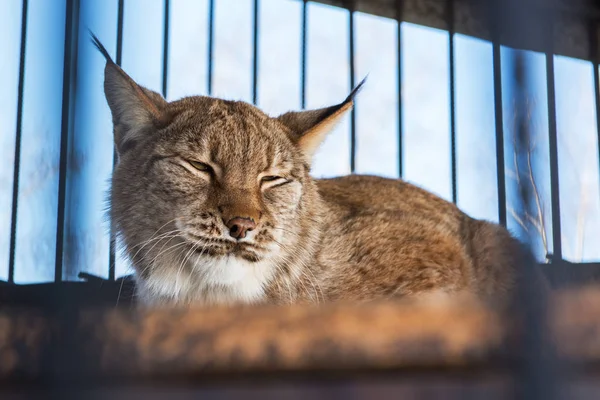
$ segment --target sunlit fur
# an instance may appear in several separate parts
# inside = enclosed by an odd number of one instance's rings
[[[194,96],[168,105],[174,117],[167,127],[148,134],[148,138],[123,154],[113,176],[112,199],[112,215],[139,276],[140,295],[148,301],[185,303],[192,302],[222,303],[259,301],[265,299],[267,289],[272,281],[282,274],[288,275],[295,266],[309,261],[320,230],[299,222],[320,219],[313,205],[317,196],[315,184],[308,176],[308,168],[303,156],[288,137],[289,130],[250,105]],[[228,234],[224,221],[239,216],[253,215],[258,223],[258,227],[238,242]],[[199,161],[211,166],[214,173],[198,171],[187,160]],[[261,182],[262,176],[280,176],[283,181]]]
[[[110,216],[136,271],[140,300],[146,305],[202,305],[269,302],[275,304],[304,302],[317,303],[342,300],[365,301],[383,298],[436,298],[454,294],[467,294],[489,299],[507,299],[520,275],[518,265],[527,254],[502,226],[469,218],[454,205],[405,181],[358,175],[316,181],[309,176],[312,155],[332,127],[352,107],[355,91],[339,104],[317,110],[289,113],[272,118],[250,104],[198,96],[167,103],[160,95],[138,85],[113,62],[99,42],[95,42],[107,59],[105,74],[105,92],[113,117],[115,144],[119,158],[112,180]],[[230,236],[225,223],[233,217],[251,218],[258,225],[239,242]]]

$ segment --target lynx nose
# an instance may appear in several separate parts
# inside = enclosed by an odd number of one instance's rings
[[[234,217],[227,222],[226,225],[228,227],[230,236],[238,240],[243,238],[246,236],[246,232],[251,231],[256,228],[256,224],[253,219],[249,218],[238,217]]]

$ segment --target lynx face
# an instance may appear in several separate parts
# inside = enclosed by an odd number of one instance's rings
[[[151,157],[155,160],[147,170],[152,181],[162,188],[160,201],[168,203],[170,214],[164,217],[174,220],[173,225],[199,256],[230,256],[252,262],[260,261],[278,250],[277,240],[282,240],[285,230],[292,230],[298,215],[297,209],[301,200],[303,183],[307,177],[303,161],[281,125],[247,104],[206,99],[180,113],[173,122],[172,133],[156,144]],[[127,168],[128,158],[122,165]]]
[[[247,104],[209,100],[209,109],[190,109],[176,117],[184,120],[175,133],[157,147],[153,155],[158,158],[149,171],[152,181],[156,182],[163,188],[161,201],[170,203],[171,214],[166,217],[174,220],[174,227],[193,248],[196,257],[216,257],[229,256],[252,262],[258,262],[277,252],[278,242],[283,240],[285,230],[293,230],[294,223],[298,216],[297,209],[301,199],[303,182],[306,178],[304,164],[281,126]]]
[[[301,154],[288,136],[288,129],[250,105],[207,98],[191,98],[168,105],[176,114],[167,128],[148,133],[148,137],[123,155],[114,173],[113,198],[124,240],[136,265],[143,265],[139,275],[149,285],[167,293],[180,292],[191,283],[206,290],[219,286],[238,286],[235,291],[259,292],[260,287],[247,288],[247,283],[256,280],[261,282],[271,276],[284,251],[281,247],[291,243],[298,232],[303,186],[307,178],[307,168]]]
[[[226,303],[259,301],[264,298],[266,288],[276,274],[294,275],[306,256],[319,228],[315,209],[319,207],[315,184],[309,176],[309,164],[312,155],[329,130],[352,105],[353,97],[359,87],[341,104],[317,110],[287,113],[277,118],[271,118],[252,105],[199,96],[168,102],[158,94],[136,84],[121,68],[114,64],[101,44],[94,38],[95,44],[107,59],[105,71],[105,94],[113,116],[115,146],[120,159],[113,174],[110,211],[119,236],[136,270],[141,297],[148,303]]]

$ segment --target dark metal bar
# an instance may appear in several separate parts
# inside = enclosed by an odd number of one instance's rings
[[[457,173],[456,146],[455,97],[455,59],[454,36],[454,31],[455,5],[454,0],[450,0],[446,2],[446,16],[448,27],[449,64],[450,118],[451,160],[452,199],[455,204],[457,203]]]
[[[499,22],[493,18],[497,11],[495,7],[490,7],[490,13],[492,16],[493,48],[493,65],[494,87],[495,126],[496,146],[497,189],[498,193],[498,220],[501,225],[506,226],[507,222],[506,188],[505,167],[504,140],[503,109],[502,83],[501,60],[501,48],[499,42]],[[498,4],[495,0],[493,4]]]
[[[122,47],[123,41],[124,7],[124,0],[119,0],[118,5],[117,28],[117,33],[116,54],[115,61],[117,65],[121,66],[122,60]]]
[[[553,254],[556,259],[562,259],[561,229],[560,208],[560,199],[558,165],[556,109],[555,88],[554,57],[551,51],[547,51],[546,56],[547,86],[548,100],[549,149],[551,189],[552,224],[553,236]]]
[[[543,284],[539,283],[535,268],[535,260],[530,249],[533,243],[533,234],[531,230],[524,230],[526,245],[518,266],[519,276],[515,301],[518,311],[516,315],[519,319],[520,333],[515,354],[518,361],[515,369],[517,381],[515,398],[527,400],[550,400],[558,397],[559,385],[557,371],[557,361],[550,342],[547,293]],[[512,63],[513,72],[510,83],[515,97],[515,152],[516,162],[520,164],[527,163],[530,156],[532,123],[528,107],[531,89],[534,83],[525,50],[516,51]],[[529,8],[534,1],[520,0],[503,0],[497,4],[503,13],[497,16],[505,29],[519,36],[530,36],[534,39],[543,40],[551,39],[552,15],[542,15]],[[555,113],[553,57],[548,47],[547,59],[548,75],[548,107],[551,143],[554,139],[554,157],[556,162],[556,128]],[[535,195],[532,185],[523,176],[517,180],[518,192],[515,207],[522,210],[524,215],[533,215]],[[555,163],[551,168],[551,175],[557,172]],[[558,185],[553,196],[558,196]],[[553,150],[551,145],[551,160]]]
[[[596,115],[597,133],[598,139],[597,143],[599,154],[599,163],[600,161],[600,85],[600,74],[599,70],[600,58],[600,53],[598,47],[599,43],[598,38],[598,27],[599,25],[597,20],[592,20],[589,28],[590,32],[590,46],[593,72],[594,82],[594,88],[596,108]]]
[[[118,0],[117,21],[117,37],[115,63],[121,67],[122,59],[123,35],[124,7],[124,0]],[[115,280],[116,249],[116,235],[113,223],[111,220],[110,226],[109,259],[109,263],[108,280]],[[115,149],[113,152],[113,167],[115,166],[118,156]]]
[[[557,397],[557,390],[556,361],[549,345],[549,339],[547,314],[547,294],[536,281],[537,277],[534,271],[535,263],[533,255],[529,250],[532,245],[532,236],[531,232],[526,232],[527,251],[518,267],[521,272],[521,278],[518,283],[518,292],[517,303],[520,309],[519,316],[523,325],[519,346],[516,352],[519,356],[518,372],[517,399],[531,400],[539,399],[549,400]],[[527,103],[531,81],[526,70],[526,63],[523,51],[518,51],[514,59],[514,83],[516,102],[516,139],[515,153],[519,163],[529,157],[531,137],[531,121],[528,114]],[[518,186],[519,192],[520,207],[525,215],[532,215],[534,201],[532,188],[527,184],[525,179],[521,179]],[[535,19],[527,18],[527,22],[536,23]],[[518,23],[524,23],[524,17]]]
[[[253,104],[257,105],[258,95],[258,60],[259,42],[258,38],[259,24],[259,0],[254,0],[253,13],[253,65],[252,88]]]
[[[19,181],[22,129],[23,109],[25,63],[26,43],[28,8],[28,0],[23,0],[22,5],[21,37],[20,50],[20,58],[17,106],[16,131],[13,182],[13,189],[10,233],[9,256],[8,283],[14,283],[16,240],[17,215],[18,203]]]
[[[211,95],[212,93],[213,71],[213,64],[214,42],[214,22],[215,4],[215,0],[209,0],[209,8],[208,12],[209,18],[208,46],[208,78],[207,86],[208,94]]]
[[[162,74],[162,94],[165,99],[167,96],[168,72],[169,44],[169,33],[170,11],[170,0],[164,0],[164,20],[163,43],[163,56],[162,65],[163,69]]]
[[[59,168],[58,203],[57,216],[55,262],[55,274],[54,279],[56,283],[62,280],[63,272],[64,237],[65,229],[66,187],[67,155],[70,124],[71,100],[71,80],[72,58],[73,52],[76,51],[73,45],[73,37],[77,35],[77,25],[74,20],[78,14],[78,9],[75,9],[75,0],[66,0],[66,9],[65,42],[63,61],[63,82],[60,151]]]
[[[355,56],[354,15],[354,0],[350,0],[348,9],[349,13],[349,50],[350,82],[350,88],[353,89],[355,84]],[[356,101],[355,104],[351,111],[351,117],[350,124],[351,122],[350,151],[350,167],[351,173],[355,173],[356,161]]]
[[[301,108],[304,109],[306,108],[306,102],[307,70],[306,56],[307,52],[307,22],[308,24],[307,15],[307,0],[303,0],[302,9],[302,22],[301,45]]]
[[[398,120],[398,175],[401,179],[403,175],[403,114],[402,91],[402,33],[401,24],[403,17],[404,0],[396,0],[397,39],[397,90],[398,108],[397,112]]]
[[[74,112],[76,101],[76,94],[78,45],[80,0],[67,0],[66,7],[65,45],[63,67],[63,86],[60,158],[59,190],[57,228],[57,238],[55,272],[55,284],[63,280],[63,251],[65,220],[65,209],[67,173],[69,155],[68,150],[69,139],[74,119]],[[72,334],[76,325],[76,319],[61,313],[65,310],[76,308],[78,304],[69,297],[67,291],[59,291],[54,301],[59,305],[61,311],[56,314],[61,323],[70,328],[56,344],[54,348],[57,352],[54,357],[58,361],[55,369],[66,370],[72,365],[73,354],[58,356],[58,352],[65,350],[74,339]],[[58,398],[68,398],[68,392],[62,387],[57,387],[50,389],[51,396]]]

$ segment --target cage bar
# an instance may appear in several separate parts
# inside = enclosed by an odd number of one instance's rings
[[[533,242],[531,232],[525,230],[525,242],[527,253],[523,255],[517,267],[520,274],[514,301],[519,307],[516,315],[522,328],[519,333],[519,339],[515,353],[517,362],[516,368],[516,399],[550,400],[557,397],[558,382],[555,373],[556,364],[549,341],[547,311],[548,304],[547,295],[542,285],[536,283],[535,262],[531,248]],[[532,81],[524,50],[518,50],[511,62],[513,72],[511,84],[516,97],[515,110],[517,144],[515,150],[518,160],[527,159],[531,138],[531,123],[526,106]],[[522,36],[531,35],[535,38],[550,37],[547,27],[552,27],[552,14],[535,13],[531,7],[533,3],[522,0],[505,1],[496,3],[498,7],[505,7],[497,15],[506,32]],[[551,141],[556,145],[556,122],[554,112],[554,72],[551,55],[547,54],[548,108]],[[525,213],[530,213],[534,203],[533,192],[529,185],[518,180],[518,202]],[[557,174],[553,180],[552,189],[558,197]],[[554,146],[554,160],[556,163],[556,146]],[[551,160],[553,150],[551,144]]]
[[[306,77],[307,67],[306,57],[307,51],[307,10],[307,0],[303,0],[302,8],[301,33],[301,109],[306,109],[306,91],[307,81]]]
[[[456,148],[456,124],[455,119],[456,115],[455,104],[455,61],[454,30],[455,8],[455,4],[454,0],[446,1],[446,17],[448,29],[449,66],[449,80],[450,114],[451,167],[452,193],[452,199],[453,203],[457,204],[457,171]]]
[[[253,104],[256,105],[258,104],[258,76],[259,58],[258,54],[259,48],[258,49],[259,43],[258,37],[259,27],[259,0],[254,0],[253,5],[253,51],[252,88]]]
[[[598,159],[600,169],[600,85],[600,73],[599,69],[600,63],[600,53],[598,47],[599,44],[598,39],[598,19],[593,19],[590,23],[589,27],[590,41],[590,57],[592,61],[593,77],[594,91],[595,95],[596,117],[597,139],[598,139],[597,143],[599,155]]]
[[[404,0],[396,0],[395,18],[397,22],[397,97],[398,107],[397,111],[398,125],[398,177],[402,179],[403,173],[403,129],[402,82],[402,27]]]
[[[121,66],[122,59],[123,37],[124,13],[124,0],[119,0],[118,4],[117,27],[117,33],[116,54],[115,61],[117,65]]]
[[[77,0],[66,0],[65,43],[63,61],[63,75],[61,129],[60,148],[59,171],[58,202],[55,263],[55,275],[54,279],[56,283],[62,280],[63,267],[65,219],[65,208],[67,164],[67,155],[71,116],[71,90],[72,58],[74,51],[77,47],[78,19],[78,4],[74,4]],[[75,39],[75,45],[73,45],[73,39]]]
[[[557,376],[554,376],[556,360],[553,359],[551,349],[548,342],[547,294],[537,286],[534,272],[535,264],[533,253],[529,252],[521,261],[518,267],[522,275],[518,282],[518,290],[516,295],[515,304],[519,304],[518,318],[523,327],[516,352],[518,361],[517,370],[517,399],[530,400],[551,400],[557,396]],[[526,63],[523,51],[518,51],[513,59],[514,79],[513,85],[516,96],[516,125],[517,145],[515,150],[519,159],[527,158],[531,137],[531,122],[525,107],[531,80],[526,69]],[[519,200],[522,208],[526,213],[531,212],[533,205],[533,192],[527,184],[519,183]],[[526,246],[530,249],[532,242],[531,233],[526,232]],[[516,24],[523,24],[525,18],[521,18]],[[536,23],[540,23],[533,18],[526,20]]]
[[[169,34],[170,12],[170,0],[164,0],[164,8],[163,41],[163,52],[162,69],[163,67],[162,76],[162,94],[165,99],[167,96],[168,74],[169,41]]]
[[[22,127],[25,63],[25,58],[27,27],[28,5],[28,0],[22,0],[22,18],[21,27],[20,50],[19,72],[18,85],[17,110],[14,166],[13,183],[13,190],[11,216],[10,235],[9,256],[8,283],[14,283],[16,243],[17,212],[18,202],[19,180]]]
[[[355,83],[355,57],[354,44],[355,40],[354,35],[354,0],[349,0],[348,7],[349,16],[348,14],[349,44],[349,67],[350,71],[349,76],[351,91],[354,87]],[[351,173],[355,173],[356,161],[356,101],[351,109],[350,122],[351,127],[350,138],[350,169]]]
[[[115,63],[120,66],[122,62],[123,35],[124,15],[124,0],[118,0],[117,17],[117,29],[116,48]],[[109,257],[109,261],[108,280],[115,280],[116,252],[116,235],[112,219],[110,225]],[[113,169],[116,164],[117,158],[116,148],[113,152]]]
[[[493,39],[492,45],[493,47],[493,69],[494,91],[494,99],[496,150],[497,193],[498,201],[498,221],[501,225],[506,226],[507,222],[506,187],[505,166],[504,141],[503,109],[501,58],[501,53],[500,38],[498,22],[493,16],[497,13],[495,1],[489,9],[491,17],[491,24]]]
[[[548,105],[549,148],[551,191],[552,225],[553,251],[553,257],[558,260],[562,259],[561,229],[560,210],[558,163],[557,136],[556,110],[555,87],[554,57],[550,50],[546,52],[546,70]]]
[[[208,45],[208,69],[207,78],[208,80],[207,85],[207,90],[209,95],[212,95],[213,71],[214,37],[214,20],[215,0],[209,0],[209,5],[208,16],[209,20]]]

